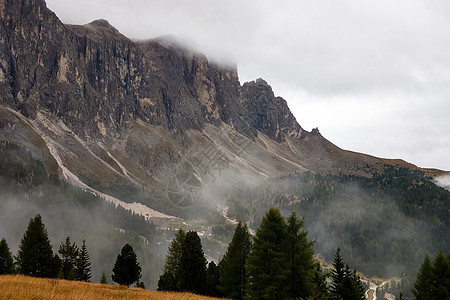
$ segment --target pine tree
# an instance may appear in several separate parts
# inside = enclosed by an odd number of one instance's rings
[[[14,263],[13,259],[12,254],[8,245],[5,238],[3,238],[0,242],[0,275],[9,274],[13,274],[15,271]]]
[[[71,280],[76,280],[76,263],[78,258],[79,252],[78,248],[75,243],[71,243],[70,239],[67,235],[65,242],[62,242],[58,251],[61,256],[62,266],[60,276],[62,279]]]
[[[338,247],[336,252],[334,256],[333,264],[333,268],[331,272],[331,277],[332,281],[331,286],[331,292],[336,295],[342,295],[343,293],[343,284],[345,276],[345,265],[341,256],[341,251],[339,247]]]
[[[442,251],[439,251],[432,265],[432,270],[433,292],[433,296],[437,299],[450,299],[450,263],[447,258]]]
[[[219,290],[218,291],[219,279],[219,271],[218,267],[215,263],[215,262],[211,261],[208,265],[208,267],[206,271],[206,290],[205,294],[212,297],[217,297],[221,296],[221,294]]]
[[[102,272],[101,278],[100,279],[100,283],[103,284],[107,284],[107,278],[105,272]]]
[[[137,257],[131,245],[125,244],[122,249],[120,254],[118,254],[113,269],[112,280],[117,283],[121,285],[125,285],[129,286],[134,283],[138,281],[141,277],[141,268],[137,260]]]
[[[280,212],[277,208],[271,208],[263,218],[261,225],[257,230],[253,243],[252,252],[249,256],[247,266],[249,274],[248,285],[248,294],[251,299],[286,299],[288,294],[290,267],[286,259],[285,250],[286,245],[287,229],[286,223]]]
[[[413,292],[415,299],[420,300],[433,299],[432,287],[433,285],[433,277],[432,262],[427,254],[423,263],[419,269],[416,282],[414,284]]]
[[[365,300],[365,295],[364,288],[360,279],[355,270],[350,270],[350,269],[347,263],[344,270],[344,274],[345,273],[340,294],[337,294],[344,300],[348,299],[355,300]]]
[[[83,239],[82,244],[76,264],[76,279],[80,281],[85,281],[89,282],[92,275],[91,274],[91,269],[90,264],[91,266],[88,250],[87,252],[86,243]]]
[[[186,232],[184,230],[180,229],[176,234],[169,247],[167,255],[163,273],[160,277],[158,283],[158,291],[181,291],[180,279],[181,275],[181,263],[182,249],[184,246],[184,241],[186,236]]]
[[[313,289],[312,277],[315,270],[314,252],[313,243],[308,241],[307,236],[307,232],[303,230],[304,220],[298,219],[296,214],[294,211],[289,217],[287,221],[287,233],[288,231],[287,239],[286,256],[290,267],[289,282],[289,293],[288,298],[295,299],[302,298],[306,298],[312,295]]]
[[[315,269],[313,273],[312,281],[313,285],[313,299],[328,299],[329,295],[329,293],[326,280],[327,280],[327,274],[323,274],[321,266],[320,264],[317,260],[315,263]]]
[[[237,226],[227,251],[224,255],[219,265],[220,269],[219,275],[220,277],[220,283],[219,290],[222,292],[223,296],[235,299],[243,299],[246,295],[246,285],[248,277],[248,273],[246,267],[247,260],[251,250],[251,237],[248,231],[248,227],[245,223],[239,222]]]
[[[56,277],[60,268],[60,260],[58,256],[53,254],[52,247],[45,227],[39,214],[29,221],[29,223],[26,231],[21,241],[18,252],[17,261],[18,270],[20,274],[37,277],[45,277],[52,278]]]
[[[203,294],[205,292],[206,274],[206,261],[199,236],[196,231],[187,231],[181,254],[181,262],[180,283],[182,291],[187,291],[199,294]]]

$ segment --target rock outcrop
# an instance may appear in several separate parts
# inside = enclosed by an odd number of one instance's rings
[[[241,102],[252,127],[261,132],[267,135],[271,138],[279,142],[284,141],[286,136],[300,138],[304,131],[298,123],[287,105],[286,101],[280,97],[275,97],[271,87],[262,79],[256,79],[258,80],[245,83],[242,88]]]

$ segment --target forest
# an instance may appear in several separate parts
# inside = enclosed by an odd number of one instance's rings
[[[437,253],[438,250],[449,251],[450,245],[448,230],[449,226],[450,192],[436,185],[420,171],[387,166],[385,172],[375,175],[371,178],[352,176],[338,176],[307,173],[284,176],[255,188],[242,187],[234,191],[228,200],[229,216],[249,222],[252,228],[260,224],[263,214],[271,207],[276,205],[284,215],[294,211],[305,218],[305,227],[315,241],[316,251],[322,255],[327,261],[331,261],[336,247],[339,246],[355,267],[367,275],[387,278],[395,276],[402,277],[412,274],[417,269],[426,253]]]

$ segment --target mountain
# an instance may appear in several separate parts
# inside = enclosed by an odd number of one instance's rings
[[[124,36],[106,20],[97,20],[85,25],[64,25],[42,0],[0,0],[0,140],[17,145],[32,154],[32,159],[42,162],[45,172],[144,217],[164,229],[170,224],[180,224],[180,219],[205,219],[209,225],[220,215],[227,220],[227,194],[235,186],[257,186],[268,180],[296,174],[321,174],[325,176],[353,176],[370,179],[394,167],[423,172],[431,178],[447,173],[436,169],[421,169],[402,160],[384,159],[340,149],[321,135],[317,128],[309,132],[300,126],[283,98],[275,96],[269,84],[262,79],[240,84],[236,66],[219,64],[167,37],[136,41]],[[206,225],[206,235],[212,227]]]

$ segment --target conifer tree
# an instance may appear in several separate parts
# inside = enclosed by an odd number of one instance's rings
[[[329,295],[329,291],[327,285],[327,274],[322,272],[322,269],[320,264],[317,260],[315,263],[315,269],[313,273],[313,279],[312,277],[313,287],[313,299],[328,299]]]
[[[423,263],[419,269],[416,282],[414,283],[413,292],[415,299],[420,300],[433,299],[432,295],[433,275],[432,267],[432,263],[428,255],[426,255]]]
[[[181,262],[180,283],[182,291],[187,291],[199,294],[203,294],[205,292],[206,274],[206,261],[199,236],[196,231],[188,231],[186,234],[181,254]]]
[[[169,247],[167,255],[163,273],[160,277],[158,283],[158,291],[181,291],[180,279],[181,277],[181,263],[182,249],[184,246],[184,241],[186,236],[186,232],[184,230],[180,229],[176,234]]]
[[[235,299],[243,299],[246,295],[246,287],[248,276],[248,274],[246,266],[247,260],[251,250],[251,237],[248,231],[248,227],[245,223],[239,222],[237,226],[227,251],[224,255],[219,265],[220,267],[219,275],[220,279],[220,284],[219,289],[223,295],[223,296]]]
[[[277,208],[271,208],[263,218],[260,226],[257,230],[253,243],[252,252],[249,256],[247,266],[249,274],[248,287],[249,299],[286,299],[288,295],[288,287],[290,267],[286,259],[285,250],[286,245],[287,229],[286,223],[280,212]]]
[[[76,276],[76,263],[78,258],[79,252],[78,248],[75,243],[71,243],[70,239],[67,235],[65,242],[61,242],[58,252],[61,256],[61,260],[62,264],[60,276],[63,279],[69,280],[73,280],[77,279]]]
[[[84,240],[83,239],[82,244],[76,264],[76,279],[80,281],[90,281],[91,275],[92,277],[91,270],[91,266],[90,268],[91,263],[90,261],[89,254],[86,247],[86,241]]]
[[[365,295],[364,288],[360,279],[355,270],[351,270],[347,263],[345,264],[341,256],[340,252],[340,248],[338,248],[334,256],[333,269],[331,273],[332,280],[331,287],[331,293],[336,297],[340,299],[357,299],[365,300]]]
[[[449,254],[445,255],[440,250],[433,262],[427,254],[418,272],[416,281],[414,284],[413,293],[416,299],[450,299],[450,269]]]
[[[331,292],[336,295],[341,295],[343,292],[343,284],[345,276],[345,265],[341,256],[341,251],[339,247],[338,247],[336,252],[334,256],[333,264],[333,268],[331,272],[331,277],[332,281],[331,286]]]
[[[60,268],[60,261],[58,256],[53,254],[52,247],[44,224],[43,224],[41,216],[39,214],[30,220],[27,229],[22,238],[19,247],[17,258],[17,264],[19,273],[25,275],[37,277],[44,277],[53,278],[57,276]]]
[[[137,257],[131,245],[125,244],[122,249],[120,254],[118,254],[113,269],[112,280],[117,283],[121,285],[125,285],[129,286],[134,283],[138,281],[141,277],[141,268],[137,260]]]
[[[103,284],[107,284],[107,278],[105,272],[102,272],[101,278],[100,279],[100,283]]]
[[[206,290],[205,294],[212,297],[217,297],[221,296],[221,294],[219,290],[218,291],[219,281],[219,271],[218,267],[213,260],[208,265],[208,267],[206,271]]]
[[[15,271],[14,263],[13,259],[12,254],[8,245],[5,238],[3,238],[0,242],[0,275],[11,274],[13,274]]]
[[[437,299],[450,299],[450,261],[448,261],[446,256],[444,255],[442,251],[439,251],[432,265],[432,278],[434,287],[433,290],[433,296]]]
[[[315,264],[313,243],[308,241],[307,236],[307,232],[303,230],[304,220],[302,219],[298,219],[296,214],[294,211],[287,220],[287,239],[286,256],[290,269],[288,298],[293,299],[306,298],[312,295],[313,287],[312,277],[316,268]]]

